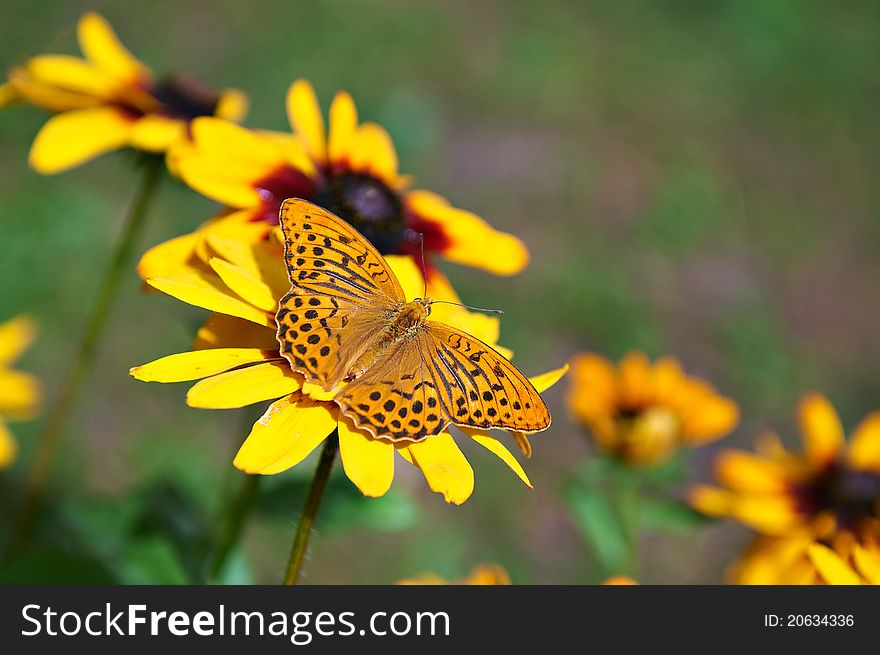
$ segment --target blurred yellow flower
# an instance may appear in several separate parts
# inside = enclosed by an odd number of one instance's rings
[[[617,366],[602,356],[590,353],[579,354],[572,359],[572,379],[567,398],[568,407],[575,419],[585,425],[601,449],[633,465],[655,465],[667,459],[682,446],[700,445],[723,437],[735,428],[739,419],[739,409],[734,401],[716,393],[712,386],[700,379],[686,376],[677,360],[670,357],[661,358],[652,364],[643,353],[633,352],[626,355]]]
[[[80,17],[77,27],[77,36],[84,58],[65,55],[41,55],[33,57],[10,71],[7,83],[0,87],[0,107],[21,100],[55,113],[41,129],[32,145],[29,157],[31,168],[42,173],[55,173],[74,167],[102,154],[127,146],[158,154],[187,139],[190,122],[198,116],[216,116],[230,120],[242,120],[247,110],[247,98],[238,90],[216,91],[200,81],[185,75],[174,75],[158,78],[123,46],[106,20],[97,13],[89,12]]]
[[[617,575],[610,577],[603,582],[602,585],[611,586],[634,586],[638,584],[634,579],[628,576],[624,575]]]
[[[482,564],[473,568],[471,572],[465,577],[457,580],[449,581],[433,573],[428,573],[412,578],[405,579],[398,582],[399,585],[460,585],[487,586],[512,585],[511,580],[507,571],[498,564]]]
[[[25,420],[33,417],[39,405],[41,396],[39,383],[34,376],[10,368],[31,344],[35,336],[35,328],[30,319],[20,316],[0,325],[0,468],[5,468],[13,462],[17,453],[17,445],[6,425],[6,420]]]
[[[800,402],[799,415],[804,451],[798,454],[786,450],[777,435],[769,433],[759,438],[755,454],[734,449],[721,452],[715,462],[716,477],[721,487],[698,486],[689,493],[692,504],[706,514],[733,518],[766,535],[785,536],[798,532],[806,541],[831,539],[841,532],[849,532],[859,538],[880,538],[880,411],[872,413],[861,422],[847,443],[840,418],[831,403],[822,395],[810,392]]]
[[[759,536],[746,551],[742,557],[731,566],[728,572],[729,579],[736,584],[805,585],[830,584],[880,584],[880,546],[874,538],[857,540],[852,533],[844,532],[829,536],[824,541],[816,541],[808,531],[802,529],[785,536]]]
[[[218,232],[250,242],[264,239],[277,223],[280,204],[289,197],[305,198],[344,218],[372,242],[382,254],[406,254],[418,256],[422,233],[426,257],[435,254],[457,263],[478,267],[502,276],[520,272],[529,260],[524,244],[513,235],[497,231],[477,215],[451,206],[445,199],[429,191],[409,189],[410,179],[399,174],[397,155],[388,133],[376,123],[359,123],[356,107],[349,93],[339,92],[329,109],[329,131],[325,131],[323,116],[312,85],[302,79],[292,84],[287,94],[287,112],[293,134],[253,131],[216,118],[199,118],[192,123],[192,142],[174,149],[170,155],[174,168],[191,187],[231,209],[191,233],[152,248],[142,260],[138,268],[143,278],[173,275],[197,257],[207,235]]]
[[[191,269],[175,276],[147,280],[152,287],[188,303],[215,312],[200,331],[192,351],[174,355],[131,369],[131,374],[142,381],[171,382],[201,380],[188,390],[187,399],[189,406],[212,409],[241,407],[269,400],[274,401],[258,421],[235,458],[234,466],[250,474],[274,474],[287,470],[304,459],[326,438],[338,429],[340,453],[345,474],[367,496],[382,496],[390,487],[394,475],[395,453],[422,471],[431,489],[442,494],[448,502],[460,504],[470,496],[474,486],[474,471],[450,434],[445,432],[418,443],[393,445],[357,430],[340,413],[330,394],[291,371],[278,349],[275,318],[278,300],[290,287],[282,255],[279,228],[275,228],[267,241],[248,243],[210,233],[206,238],[208,272]],[[498,319],[450,305],[437,305],[432,317],[466,331],[493,345],[498,339]],[[391,256],[387,257],[409,299],[423,295],[422,273],[410,257]],[[520,464],[499,440],[480,430],[467,430],[467,436],[500,458],[531,488],[531,484]],[[447,280],[437,272],[429,281],[429,297],[459,302]],[[530,379],[539,392],[549,388],[566,372],[567,367]]]

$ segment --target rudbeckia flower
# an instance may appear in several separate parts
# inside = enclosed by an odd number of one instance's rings
[[[579,354],[572,360],[572,380],[567,399],[569,409],[574,418],[588,428],[594,440],[602,450],[634,465],[654,465],[666,460],[682,446],[700,445],[723,437],[737,426],[739,415],[738,406],[730,399],[720,395],[706,381],[686,376],[677,360],[670,357],[662,358],[651,364],[643,353],[634,352],[626,355],[617,366],[601,356],[594,354]]]
[[[420,469],[431,489],[442,494],[448,502],[460,504],[472,494],[475,473],[448,431],[418,443],[390,443],[357,430],[339,411],[330,394],[292,371],[278,349],[275,318],[278,301],[290,288],[282,257],[279,229],[274,229],[269,240],[250,244],[212,234],[207,239],[209,273],[192,270],[173,277],[146,280],[152,287],[188,303],[215,312],[199,332],[193,351],[174,355],[131,369],[132,376],[143,381],[175,382],[199,380],[186,394],[189,406],[214,409],[235,408],[271,400],[271,404],[257,422],[233,461],[236,468],[251,474],[277,474],[298,464],[336,430],[344,473],[366,496],[382,496],[391,486],[397,456]],[[498,319],[470,313],[461,307],[437,305],[432,316],[494,344],[498,334]],[[532,486],[521,465],[500,440],[483,431],[468,430],[466,436],[499,457],[528,487]],[[409,299],[422,295],[422,274],[410,257],[392,256],[387,257]],[[459,300],[444,278],[435,276],[428,294],[434,299]],[[567,367],[530,379],[540,392],[548,388],[564,374]]]
[[[826,584],[835,585],[856,585],[861,584],[880,585],[880,545],[875,540],[864,545],[855,543],[849,553],[840,553],[822,544],[816,543],[809,546],[807,552],[820,577]]]
[[[758,441],[755,453],[733,450],[722,451],[715,462],[715,474],[720,486],[698,486],[690,492],[691,504],[708,515],[732,518],[765,535],[784,536],[796,534],[808,542],[815,540],[827,541],[842,533],[850,533],[859,538],[880,538],[880,411],[872,413],[860,423],[847,443],[840,418],[831,403],[822,395],[810,392],[800,402],[799,417],[804,446],[802,454],[784,449],[777,435],[768,433]]]
[[[39,132],[31,147],[29,162],[32,168],[41,173],[56,173],[74,167],[102,154],[127,146],[153,153],[163,153],[176,144],[187,140],[190,121],[201,116],[215,116],[229,120],[241,120],[247,110],[247,98],[238,90],[216,91],[200,81],[185,75],[174,75],[158,78],[123,46],[106,20],[97,13],[90,12],[81,17],[77,26],[77,35],[83,58],[65,55],[38,55],[11,69],[6,85],[0,86],[0,106],[19,101],[27,102],[54,113]]]
[[[40,402],[40,389],[38,381],[32,375],[10,368],[30,345],[35,337],[35,328],[30,320],[20,316],[0,325],[0,468],[5,468],[14,461],[17,451],[17,445],[6,425],[6,420],[25,420],[33,417]]]
[[[732,583],[750,585],[754,584],[771,585],[872,584],[880,584],[880,546],[875,538],[858,539],[850,532],[839,532],[827,536],[818,542],[808,529],[797,529],[784,536],[758,536],[740,559],[729,568],[728,576]]]
[[[434,573],[428,573],[412,578],[401,580],[396,584],[403,585],[420,585],[424,586],[433,585],[496,586],[504,586],[512,584],[510,576],[504,568],[496,564],[482,564],[473,568],[468,575],[460,579],[449,581]]]
[[[193,122],[193,142],[175,149],[171,155],[174,167],[188,185],[231,209],[194,232],[157,246],[146,254],[138,267],[143,278],[175,274],[203,245],[206,235],[219,232],[252,242],[264,238],[277,223],[280,205],[286,198],[297,197],[312,201],[343,218],[365,235],[383,255],[419,254],[423,235],[425,256],[435,254],[453,262],[478,267],[499,275],[514,275],[526,265],[529,253],[518,238],[496,230],[475,214],[453,207],[442,197],[426,190],[410,189],[410,178],[399,174],[397,153],[387,132],[375,123],[360,123],[352,97],[343,91],[334,96],[329,112],[329,131],[325,131],[323,118],[313,87],[303,79],[290,86],[286,106],[293,134],[252,131],[216,118],[200,118]]]

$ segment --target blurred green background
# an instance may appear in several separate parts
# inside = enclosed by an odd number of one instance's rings
[[[128,47],[157,72],[188,71],[219,86],[242,87],[252,100],[248,125],[285,130],[284,92],[297,76],[312,80],[325,107],[338,88],[352,92],[363,118],[384,123],[397,143],[403,172],[528,242],[532,264],[513,281],[454,266],[444,267],[467,303],[504,308],[502,338],[529,374],[557,367],[580,349],[616,357],[633,348],[680,357],[689,372],[704,376],[742,404],[744,423],[723,445],[749,445],[761,427],[774,426],[796,444],[792,415],[799,394],[815,388],[831,396],[849,426],[880,403],[880,260],[879,3],[866,1],[840,4],[800,0],[519,2],[79,2],[5,2],[0,60],[7,67],[41,52],[77,53],[73,26],[89,8],[105,14]],[[179,582],[198,564],[204,531],[221,518],[240,480],[230,460],[246,433],[246,412],[197,411],[184,406],[184,385],[147,385],[128,378],[128,367],[186,348],[205,313],[171,299],[143,293],[131,269],[53,478],[51,524],[27,561],[4,579]],[[559,498],[563,481],[590,455],[585,437],[565,415],[562,383],[547,395],[556,418],[551,430],[533,439],[535,455],[526,465],[536,489],[530,492],[493,456],[466,447],[476,472],[476,493],[463,507],[446,506],[415,471],[399,464],[392,497],[364,502],[339,474],[313,544],[307,583],[386,583],[427,570],[457,578],[479,561],[498,561],[521,583],[597,582],[605,575]],[[50,396],[61,379],[137,180],[131,153],[115,154],[57,177],[41,177],[26,168],[27,150],[44,117],[32,107],[0,111],[0,319],[26,311],[38,319],[42,336],[22,366],[43,378]],[[696,531],[645,535],[636,577],[646,583],[719,582],[724,567],[749,538],[744,529],[707,524]],[[311,463],[270,480],[226,580],[274,582],[280,578]],[[140,250],[193,228],[217,210],[215,204],[176,183],[164,183]],[[6,524],[15,504],[39,425],[14,426],[23,451],[18,463],[0,476]],[[706,480],[715,445],[691,454],[689,479]]]

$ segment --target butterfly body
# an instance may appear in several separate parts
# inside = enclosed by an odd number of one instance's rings
[[[276,316],[279,350],[295,371],[329,391],[337,390],[333,399],[355,425],[375,437],[398,441],[418,441],[442,432],[449,424],[483,429],[500,428],[526,432],[539,432],[550,425],[549,411],[534,387],[508,360],[480,340],[443,323],[429,319],[432,301],[426,297],[407,301],[392,269],[369,241],[342,219],[304,200],[288,199],[282,205],[280,217],[291,289],[280,301]]]

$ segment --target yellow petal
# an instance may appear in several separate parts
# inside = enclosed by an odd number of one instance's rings
[[[474,486],[474,472],[467,460],[450,435],[444,432],[438,435],[429,437],[422,441],[408,446],[409,454],[414,462],[422,471],[431,490],[442,494],[448,503],[461,504],[470,497]]]
[[[526,247],[517,237],[494,229],[486,221],[474,214],[451,206],[446,200],[435,194],[425,191],[412,191],[406,195],[406,205],[422,220],[437,224],[444,235],[449,239],[450,245],[442,254],[446,258],[455,262],[480,268],[498,275],[512,275],[518,273],[527,265],[529,257]]]
[[[577,418],[585,422],[595,421],[612,413],[617,401],[617,393],[616,372],[611,362],[602,356],[591,353],[581,353],[572,358],[572,366],[571,385],[566,399],[569,410]]]
[[[870,549],[859,544],[855,544],[852,555],[856,567],[869,584],[876,585],[880,585],[880,551],[876,544]]]
[[[277,299],[289,291],[291,285],[286,268],[283,262],[283,250],[272,243],[263,242],[255,243],[249,243],[246,237],[231,238],[219,232],[208,232],[207,237],[208,246],[224,259],[232,264],[245,270],[267,286],[273,298],[273,303],[277,306]]]
[[[57,173],[81,164],[93,158],[126,145],[129,139],[133,124],[131,118],[119,110],[109,107],[97,107],[66,112],[52,117],[46,122],[37,135],[32,145],[29,156],[29,164],[35,171],[45,174]]]
[[[344,470],[347,476],[365,496],[379,497],[385,494],[391,486],[394,473],[394,446],[381,440],[374,439],[355,429],[345,417],[340,417],[338,426],[340,453]]]
[[[187,404],[197,408],[217,409],[238,408],[253,404],[286,396],[301,388],[301,379],[290,368],[285,360],[261,363],[218,374],[200,381],[191,387],[186,396]]]
[[[682,417],[682,431],[688,443],[695,444],[704,443],[725,436],[735,428],[739,421],[739,408],[737,404],[728,398],[715,395],[702,395],[697,402],[687,408]]]
[[[309,155],[315,162],[322,163],[326,161],[325,129],[320,107],[313,87],[307,80],[297,80],[290,86],[287,96],[287,113],[290,124],[295,133],[301,138]]]
[[[731,513],[734,518],[752,527],[757,531],[772,535],[784,535],[798,521],[797,509],[794,505],[793,500],[786,496],[760,495],[748,495],[735,498],[732,503]]]
[[[219,277],[194,272],[171,278],[148,279],[147,284],[186,303],[209,310],[245,319],[257,324],[269,327],[274,325],[274,317],[246,302],[241,300],[228,289]]]
[[[329,404],[314,402],[298,392],[274,402],[254,425],[250,434],[238,452],[233,463],[235,467],[247,473],[269,475],[284,471],[301,462],[337,427],[336,411],[331,411]]]
[[[784,493],[788,486],[788,482],[782,469],[772,461],[742,451],[728,450],[718,455],[715,462],[716,474],[723,485],[735,490],[758,493]]]
[[[622,575],[616,575],[606,579],[602,584],[606,586],[626,586],[639,585],[635,580],[628,576]]]
[[[8,365],[14,363],[34,341],[36,334],[36,327],[30,318],[22,315],[0,324],[0,365]]]
[[[733,495],[728,491],[704,485],[697,485],[687,492],[687,500],[697,510],[707,515],[717,517],[726,516],[730,514],[733,500]]]
[[[329,112],[329,136],[328,151],[329,163],[334,166],[347,166],[357,130],[358,119],[356,107],[352,98],[347,92],[342,91],[337,93],[331,104]]]
[[[109,99],[115,96],[119,87],[119,82],[85,60],[76,57],[64,55],[41,55],[30,58],[25,64],[26,70],[34,82],[49,85],[56,86],[65,91],[73,92],[105,99]]]
[[[826,462],[833,460],[844,446],[844,430],[837,412],[829,401],[823,396],[817,393],[809,393],[801,401],[799,409],[799,419],[807,456],[811,461]]]
[[[849,447],[849,459],[853,467],[862,470],[874,471],[880,473],[880,412],[872,412],[858,426],[852,434]]]
[[[241,298],[255,307],[274,314],[277,310],[278,302],[271,288],[256,276],[224,260],[212,257],[209,261],[210,266],[219,276],[227,286]]]
[[[24,68],[16,67],[9,72],[9,84],[5,93],[9,101],[22,100],[51,112],[58,112],[104,105],[107,101],[100,97],[60,88],[55,85],[35,80]]]
[[[19,420],[25,420],[33,417],[39,405],[41,399],[40,384],[36,377],[24,372],[8,369],[0,369],[0,415]]]
[[[397,187],[398,159],[392,140],[385,129],[375,123],[364,123],[357,131],[351,151],[349,165],[352,171],[373,176],[385,182],[390,188]]]
[[[862,582],[849,565],[839,555],[829,548],[821,544],[816,543],[808,546],[807,553],[820,575],[828,584],[837,585],[857,585]]]
[[[18,450],[18,446],[16,441],[4,422],[0,420],[0,470],[9,467],[15,460]]]
[[[197,243],[201,240],[202,236],[198,231],[168,240],[147,250],[141,258],[137,266],[137,271],[141,279],[173,277],[198,270],[200,262],[195,261],[194,254]]]
[[[467,429],[462,429],[462,431],[473,439],[477,443],[484,447],[502,460],[522,481],[528,488],[533,488],[533,486],[524,470],[518,461],[502,443],[491,436]]]
[[[20,95],[17,91],[12,83],[7,83],[3,84],[0,84],[0,108],[6,107],[21,99]]]
[[[137,366],[130,369],[130,375],[141,381],[170,383],[195,380],[208,377],[241,366],[278,358],[278,353],[254,348],[216,348],[182,353],[167,356],[144,365]]]
[[[304,382],[302,390],[304,394],[315,400],[330,401],[334,398],[341,388],[339,384],[333,389],[328,391],[316,383],[310,382]]]
[[[619,362],[619,374],[620,394],[623,402],[628,406],[639,406],[650,403],[653,390],[651,385],[650,364],[646,355],[642,352],[633,351],[626,354]]]
[[[134,124],[131,131],[130,142],[133,147],[152,152],[164,152],[175,143],[186,136],[186,125],[184,121],[156,114],[151,114],[138,119]]]
[[[210,316],[199,330],[192,346],[193,350],[211,349],[233,347],[263,349],[278,354],[278,345],[275,329],[261,326],[245,320],[223,314],[215,313]]]
[[[529,380],[538,392],[542,393],[556,384],[569,369],[569,365],[565,364],[560,368],[535,376],[529,378]]]
[[[249,101],[247,95],[239,89],[227,89],[222,92],[215,109],[215,115],[220,118],[237,123],[243,121],[248,112],[249,106]]]
[[[88,12],[81,17],[77,26],[77,34],[80,48],[85,56],[93,63],[104,71],[113,74],[116,78],[130,82],[142,80],[150,75],[148,69],[139,61],[122,45],[109,23],[100,15],[94,12]]]

